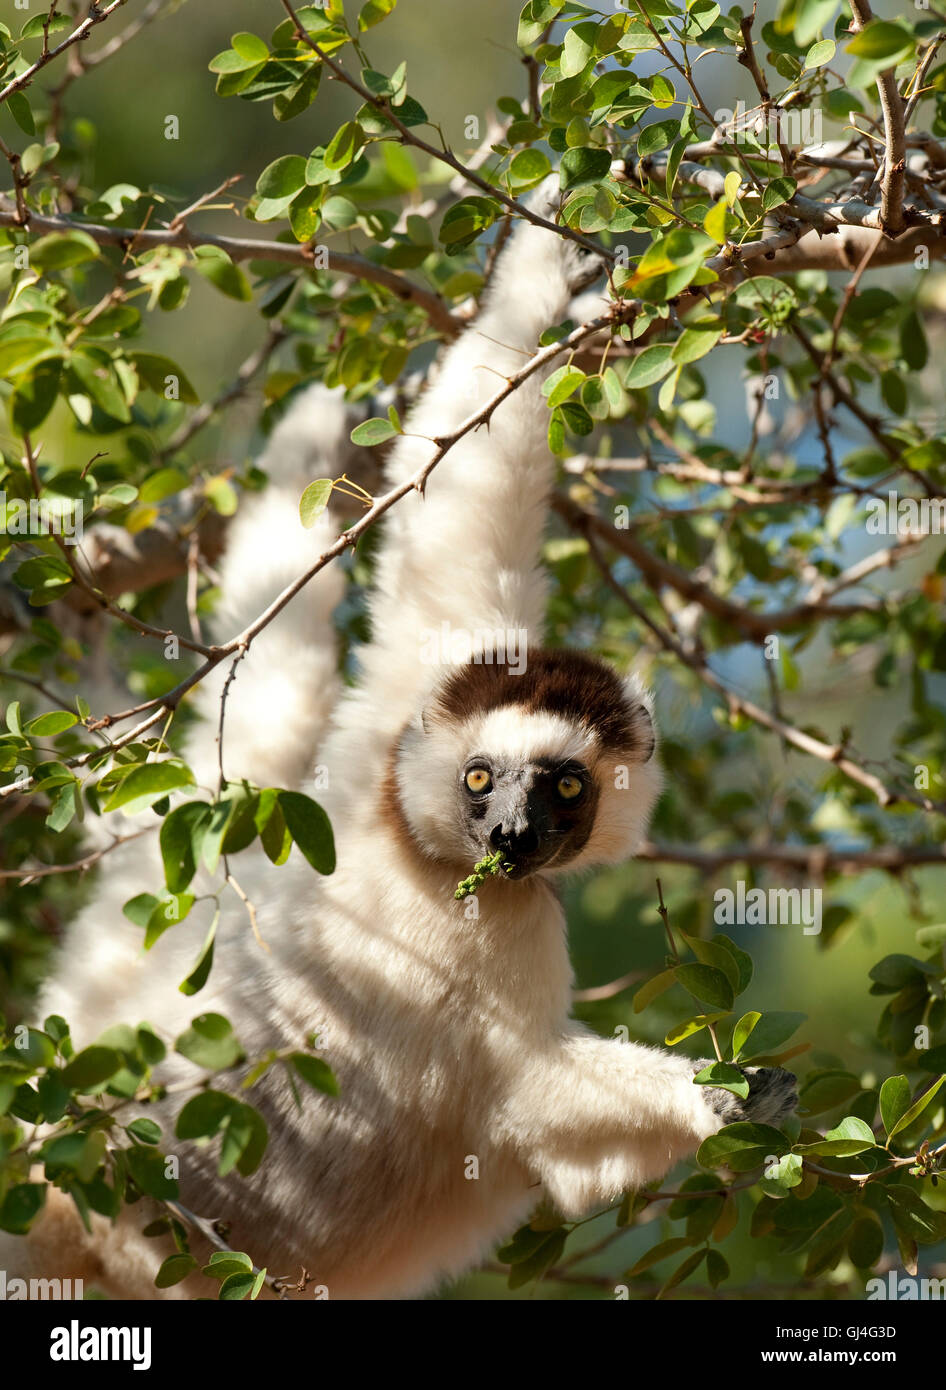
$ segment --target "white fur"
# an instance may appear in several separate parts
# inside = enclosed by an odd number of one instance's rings
[[[253,849],[230,863],[255,905],[268,955],[253,940],[243,904],[226,891],[213,973],[197,1000],[177,992],[207,926],[206,901],[143,958],[139,932],[120,915],[124,900],[161,882],[156,846],[146,839],[108,858],[95,904],[78,917],[41,1007],[69,1017],[79,1046],[116,1020],[152,1019],[170,1039],[200,1011],[226,1013],[251,1058],[273,1048],[301,1047],[315,1030],[342,1087],[338,1100],[306,1093],[301,1114],[278,1067],[248,1095],[268,1116],[271,1149],[255,1178],[217,1178],[213,1153],[181,1147],[182,1200],[192,1211],[231,1223],[231,1242],[275,1273],[297,1276],[303,1265],[335,1298],[415,1295],[468,1268],[525,1218],[544,1188],[568,1218],[660,1174],[718,1126],[684,1058],[595,1036],[569,1017],[571,978],[561,906],[544,877],[485,883],[476,915],[452,899],[456,870],[406,848],[393,825],[385,782],[392,749],[405,726],[425,704],[437,673],[417,660],[422,631],[446,621],[469,629],[520,628],[541,634],[546,582],[538,559],[552,469],[545,445],[546,410],[536,378],[497,411],[490,427],[467,436],[432,474],[426,499],[409,495],[390,513],[372,608],[374,638],[363,653],[361,686],[342,697],[325,740],[314,749],[336,680],[325,620],[340,591],[338,575],[324,573],[254,645],[231,690],[225,749],[228,776],[308,789],[304,773],[315,759],[329,768],[330,788],[319,795],[335,827],[339,868],[321,880],[296,851],[278,871]],[[452,428],[527,359],[543,329],[565,318],[575,278],[574,247],[523,223],[501,257],[488,300],[475,324],[454,345],[407,425],[412,434],[436,435]],[[301,531],[295,509],[303,477],[286,476],[237,520],[225,569],[227,636],[318,552],[322,538]],[[118,1230],[87,1240],[61,1206],[41,1220],[32,1245],[34,1261],[65,1277],[86,1258],[96,1283],[124,1297],[154,1297],[151,1275],[168,1250],[136,1235],[146,1218],[140,1206],[123,1215]],[[659,783],[653,760],[634,769],[634,793],[606,791],[586,863],[626,854],[643,829]],[[499,710],[474,731],[447,730],[447,757],[472,734],[511,749],[595,751],[589,736],[546,716],[522,722]],[[200,700],[211,721],[190,750],[205,779],[213,779],[215,708],[213,692]],[[389,462],[392,482],[414,472],[433,446],[404,437]],[[171,1054],[167,1080],[194,1079],[194,1067]],[[267,467],[279,462],[279,434],[267,453]],[[313,396],[323,415],[338,408]]]

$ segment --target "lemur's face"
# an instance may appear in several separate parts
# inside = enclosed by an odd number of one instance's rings
[[[530,757],[508,751],[503,753],[475,752],[461,770],[458,823],[462,824],[471,851],[477,860],[501,851],[503,872],[510,878],[521,878],[541,868],[565,867],[586,846],[594,825],[599,795],[595,772],[579,758],[556,755]],[[520,741],[535,741],[534,721],[526,718],[519,732]]]
[[[471,664],[454,668],[443,680],[420,717],[405,730],[397,750],[394,778],[398,809],[417,848],[428,858],[447,862],[465,874],[482,859],[501,851],[504,874],[511,879],[620,860],[633,853],[642,839],[659,784],[652,719],[636,684],[626,683],[604,663],[576,651],[530,652],[526,670],[518,676],[504,666]]]

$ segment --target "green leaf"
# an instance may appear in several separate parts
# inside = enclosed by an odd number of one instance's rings
[[[47,1188],[45,1184],[35,1183],[18,1183],[8,1189],[0,1205],[0,1229],[16,1234],[25,1234],[44,1206]]]
[[[306,795],[298,792],[279,790],[278,801],[288,830],[293,840],[310,864],[321,874],[331,874],[335,867],[335,854],[333,833],[329,819],[322,807]]]
[[[635,1013],[640,1012],[667,990],[676,982],[676,967],[664,971],[644,982],[636,992],[634,996],[633,1008]]]
[[[813,44],[808,51],[805,58],[805,69],[809,71],[831,62],[835,55],[836,45],[834,41],[829,39],[825,39]]]
[[[508,173],[511,185],[518,191],[530,188],[542,181],[550,173],[551,165],[549,159],[543,151],[529,148],[521,151],[515,155],[509,166]]]
[[[714,939],[709,941],[684,933],[686,943],[700,962],[721,972],[729,982],[735,995],[740,979],[740,970],[734,955],[723,945]]]
[[[768,1166],[760,1180],[760,1186],[767,1196],[777,1199],[785,1198],[791,1189],[797,1187],[802,1183],[804,1175],[802,1155],[789,1153],[781,1155],[777,1164]]]
[[[160,1201],[177,1200],[179,1192],[177,1179],[168,1176],[166,1167],[167,1161],[164,1155],[153,1149],[135,1145],[126,1152],[125,1157],[131,1177],[143,1193]]]
[[[907,366],[916,371],[923,370],[928,359],[928,346],[922,322],[915,311],[911,310],[905,316],[900,327],[900,352]]]
[[[751,1011],[742,1016],[734,1028],[732,1040],[733,1061],[738,1060],[744,1046],[762,1016],[759,1012]]]
[[[198,1261],[189,1253],[176,1253],[166,1258],[161,1265],[155,1277],[155,1287],[161,1289],[171,1287],[179,1283],[197,1268]]]
[[[749,1171],[763,1163],[769,1155],[780,1156],[789,1151],[789,1141],[774,1127],[745,1121],[741,1121],[727,1126],[704,1141],[697,1152],[697,1160],[703,1167],[712,1168],[727,1166],[738,1172]]]
[[[210,246],[196,247],[194,264],[196,270],[222,293],[228,297],[243,302],[249,302],[252,298],[252,291],[249,282],[243,272],[222,249]]]
[[[178,1116],[175,1128],[176,1137],[183,1140],[209,1138],[217,1134],[229,1115],[232,1108],[236,1103],[232,1097],[222,1092],[210,1089],[204,1091],[188,1100],[182,1108]]]
[[[674,1271],[656,1295],[657,1300],[662,1299],[664,1295],[680,1284],[693,1273],[707,1255],[707,1248],[701,1248],[691,1253]]]
[[[768,1056],[777,1050],[798,1028],[808,1017],[802,1013],[786,1011],[768,1011],[752,1029],[751,1046],[743,1046],[741,1060],[750,1061],[754,1058]]]
[[[124,903],[122,910],[124,915],[136,925],[142,928],[146,928],[153,912],[156,907],[160,906],[161,900],[151,893],[145,893],[136,896]]]
[[[103,807],[106,812],[122,808],[129,816],[151,805],[171,791],[194,784],[194,775],[186,765],[174,758],[160,762],[143,764],[133,769],[119,784]]]
[[[250,1176],[259,1165],[267,1147],[268,1131],[262,1116],[254,1107],[234,1100],[224,1125],[222,1146],[218,1172],[222,1178],[235,1168],[243,1176]]]
[[[363,32],[384,20],[396,8],[397,0],[367,0],[359,13],[358,22],[359,31]]]
[[[481,197],[467,197],[447,210],[442,220],[439,235],[439,239],[444,246],[459,249],[471,243],[483,231],[493,224],[502,210],[501,205],[492,199]]]
[[[275,160],[264,169],[257,180],[256,191],[262,198],[279,199],[291,196],[300,191],[305,185],[306,160],[300,155],[285,155]]]
[[[733,986],[721,970],[699,963],[686,963],[676,968],[676,980],[698,999],[716,1009],[728,1010],[732,1007],[734,996]]]
[[[371,418],[358,425],[351,433],[350,437],[352,442],[358,445],[370,447],[383,443],[394,437],[398,433],[389,420],[378,418]]]
[[[266,1275],[266,1270],[262,1269],[257,1273],[240,1271],[229,1274],[223,1282],[219,1292],[219,1299],[223,1301],[242,1301],[248,1297],[255,1299],[262,1288]]]
[[[888,1138],[894,1130],[898,1122],[911,1106],[911,1088],[906,1075],[898,1075],[885,1080],[880,1090],[880,1112]]]
[[[34,366],[28,375],[19,375],[10,402],[10,416],[14,428],[22,433],[28,433],[38,428],[50,413],[58,397],[63,365],[62,358],[47,355],[46,360]]]
[[[730,1275],[730,1266],[721,1252],[714,1248],[710,1248],[707,1252],[706,1258],[707,1266],[707,1280],[711,1287],[715,1289]]]
[[[144,944],[145,950],[150,950],[165,931],[186,919],[196,899],[194,895],[187,893],[180,894],[166,893],[158,899],[147,920]]]
[[[297,241],[303,243],[312,239],[318,230],[321,220],[320,210],[324,193],[324,188],[306,186],[293,199],[289,207],[289,217],[290,227]]]
[[[653,1265],[687,1247],[690,1243],[687,1237],[670,1237],[658,1243],[637,1260],[625,1273],[624,1278],[629,1280],[651,1268]]]
[[[563,366],[557,370],[543,383],[542,394],[546,396],[549,408],[554,408],[564,403],[582,385],[586,378],[584,372],[577,368],[568,366]]]
[[[126,1126],[126,1132],[140,1142],[153,1145],[160,1144],[162,1133],[160,1126],[152,1120],[146,1117],[139,1117]]]
[[[810,1072],[801,1089],[799,1099],[802,1113],[811,1116],[833,1108],[861,1094],[862,1090],[859,1078],[854,1074],[838,1069],[824,1069]]]
[[[73,21],[68,15],[57,13],[44,13],[27,20],[20,32],[20,39],[29,39],[43,36],[44,32],[50,35],[73,28]]]
[[[915,1188],[902,1184],[893,1184],[883,1188],[897,1231],[905,1236],[922,1244],[934,1244],[946,1238],[946,1212],[930,1209]]]
[[[46,817],[45,824],[55,833],[59,833],[69,825],[75,816],[78,808],[77,797],[77,783],[73,783],[62,786],[53,796],[50,812]]]
[[[771,180],[764,190],[762,198],[762,208],[765,213],[791,200],[797,189],[797,183],[794,179],[786,177],[780,177]]]
[[[915,50],[915,38],[906,28],[898,24],[879,19],[874,19],[846,45],[845,51],[857,57],[876,62],[888,60],[899,61]]]
[[[198,956],[189,974],[179,986],[179,991],[188,996],[192,996],[201,990],[206,983],[213,965],[214,947],[219,915],[219,908],[215,914]]]
[[[917,1064],[923,1071],[938,1072],[946,1072],[946,1044],[943,1044],[926,1052],[920,1052]]]
[[[599,182],[609,174],[611,162],[611,154],[609,150],[590,146],[581,146],[567,149],[562,157],[560,168],[560,185],[563,190],[570,190]]]
[[[888,1133],[888,1138],[892,1139],[895,1135],[909,1128],[928,1106],[946,1081],[946,1075],[943,1075],[922,1095],[905,1112],[897,1121]]]
[[[6,105],[17,124],[26,134],[32,136],[36,134],[36,128],[30,104],[21,91],[15,91],[8,97]]]
[[[682,365],[688,364],[706,355],[716,344],[722,335],[722,327],[702,328],[686,328],[673,346],[671,356],[673,362]]]
[[[233,49],[226,49],[212,58],[208,65],[209,70],[225,78],[232,74],[247,73],[248,79],[260,66],[260,61],[246,57]],[[239,86],[222,88],[218,83],[218,94],[227,95],[240,90]]]
[[[354,159],[365,142],[364,132],[358,122],[352,121],[345,124],[338,130],[326,149],[324,159],[326,169],[335,170],[347,167]],[[304,168],[299,185],[304,179]]]
[[[728,206],[727,198],[722,198],[704,216],[703,225],[705,231],[717,244],[722,245],[726,239],[727,214]]]
[[[46,338],[22,333],[8,338],[0,344],[0,371],[5,376],[22,373],[57,354],[59,350]]]
[[[99,246],[88,233],[77,229],[64,232],[55,232],[42,237],[31,245],[29,255],[31,267],[39,271],[62,270],[100,257]]]
[[[694,1076],[694,1083],[700,1085],[708,1085],[727,1090],[745,1099],[749,1093],[749,1082],[741,1070],[730,1063],[717,1061],[702,1070]]]
[[[630,390],[645,389],[663,379],[673,368],[675,364],[673,358],[673,344],[655,344],[642,350],[633,360],[625,380],[626,387]]]
[[[665,1044],[672,1047],[686,1038],[726,1017],[725,1011],[716,1013],[702,1014],[689,1019],[677,1025],[668,1032],[665,1038]]]
[[[272,863],[278,866],[286,862],[291,851],[292,841],[278,802],[278,790],[271,788],[262,790],[255,814],[254,821],[265,853]]]
[[[518,26],[517,41],[519,47],[526,48],[537,42],[548,25],[555,19],[567,0],[529,0],[520,13]]]
[[[670,145],[680,137],[680,122],[676,120],[667,120],[647,125],[638,136],[637,149],[639,158],[644,159]]]
[[[273,111],[277,121],[286,122],[294,118],[308,108],[316,98],[320,87],[322,72],[322,63],[316,63],[308,68],[303,76],[298,82],[274,95]]]
[[[571,28],[566,30],[559,65],[560,72],[564,78],[571,78],[579,75],[594,57],[593,34],[589,34],[590,42],[583,35],[580,28]]]
[[[121,1055],[113,1048],[96,1045],[92,1045],[79,1052],[68,1064],[62,1072],[61,1081],[71,1089],[82,1092],[98,1090],[112,1078],[124,1065]]]
[[[250,1272],[253,1268],[251,1258],[243,1252],[229,1251],[215,1251],[211,1256],[207,1265],[203,1268],[202,1273],[210,1277],[223,1279],[232,1273]]]
[[[26,726],[26,733],[33,737],[49,737],[60,733],[74,726],[78,721],[77,716],[68,711],[52,711],[41,715],[29,722]]]
[[[937,966],[930,969],[926,962],[902,953],[895,953],[885,957],[869,970],[869,977],[883,988],[884,992],[895,992],[910,985],[922,983],[925,977],[939,973]]]
[[[113,418],[124,423],[130,423],[131,417],[125,391],[115,365],[104,351],[97,349],[84,349],[79,347],[70,358],[68,364],[81,384],[84,391],[98,407]]]
[[[822,1140],[808,1144],[797,1145],[795,1151],[799,1153],[828,1156],[853,1156],[876,1146],[876,1140],[870,1127],[865,1121],[853,1116],[848,1116],[836,1127],[828,1131]]]
[[[175,361],[163,355],[149,352],[141,352],[136,350],[128,353],[128,358],[133,364],[142,383],[150,390],[165,398],[169,389],[176,390],[178,399],[188,404],[196,404],[200,401],[197,393],[189,379]]]
[[[330,1068],[322,1059],[307,1053],[296,1052],[291,1055],[290,1060],[294,1068],[306,1083],[320,1092],[334,1096],[339,1094],[338,1082]]]
[[[231,1023],[220,1014],[210,1012],[194,1017],[191,1027],[179,1036],[175,1043],[175,1050],[197,1065],[213,1071],[231,1067],[244,1058],[243,1049],[233,1033]]]
[[[202,830],[210,820],[211,808],[206,802],[189,802],[174,809],[163,819],[160,832],[160,846],[164,867],[166,884],[169,891],[176,894],[186,889],[196,872],[197,852]]]
[[[303,526],[307,528],[311,528],[319,516],[324,512],[332,493],[333,483],[332,479],[317,479],[308,485],[305,489],[300,500],[299,507],[300,518]]]
[[[269,56],[269,50],[265,42],[253,33],[247,32],[240,32],[231,36],[231,48],[241,57],[251,63],[259,63],[265,61]]]

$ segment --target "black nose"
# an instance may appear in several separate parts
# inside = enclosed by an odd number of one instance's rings
[[[539,838],[535,830],[530,825],[521,831],[508,831],[501,825],[497,825],[490,833],[490,842],[494,849],[503,851],[513,863],[526,858],[535,853],[539,847]]]

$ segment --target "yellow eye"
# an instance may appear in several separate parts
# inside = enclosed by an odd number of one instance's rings
[[[466,785],[471,792],[478,793],[483,793],[491,789],[491,778],[489,774],[485,769],[479,768],[473,768],[466,775]]]
[[[582,790],[582,785],[581,781],[578,777],[567,774],[559,779],[557,786],[557,790],[562,799],[571,800],[579,796]]]

